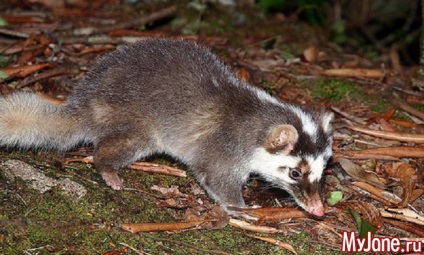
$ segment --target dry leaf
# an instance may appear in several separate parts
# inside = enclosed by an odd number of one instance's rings
[[[198,227],[201,229],[221,229],[228,225],[230,217],[224,210],[220,205],[214,205],[206,210],[200,212],[198,208],[189,208],[185,211],[184,215],[184,219],[188,221],[204,221],[204,223]]]
[[[396,196],[394,194],[390,193],[383,189],[376,187],[364,182],[362,182],[356,181],[358,182],[353,182],[352,184],[370,193],[371,193],[370,197],[385,204],[385,205],[390,206],[398,204],[401,200]]]
[[[306,61],[313,63],[317,61],[319,53],[319,51],[317,47],[315,45],[311,44],[308,48],[304,50],[303,55]]]
[[[346,172],[347,173],[352,177],[357,180],[361,180],[378,186],[383,188],[385,184],[385,180],[383,179],[380,180],[377,176],[375,172],[365,170],[351,161],[351,160],[344,158],[338,158],[334,161],[341,163],[340,164]]]
[[[251,76],[249,72],[244,68],[238,68],[236,71],[236,72],[241,79],[246,82],[252,81],[251,80]]]
[[[184,197],[187,196],[179,191],[179,187],[175,185],[171,185],[171,187],[169,188],[162,187],[155,185],[154,184],[151,188],[151,190],[157,191],[161,193],[167,197]]]
[[[383,223],[381,214],[379,210],[373,205],[365,202],[354,200],[349,200],[351,201],[341,202],[337,204],[336,204],[335,208],[343,210],[343,211],[349,209],[354,211],[360,214],[363,219],[369,222],[372,226],[378,230],[379,229],[383,227]]]
[[[417,170],[412,166],[404,162],[395,162],[391,164],[386,166],[384,170],[386,173],[388,178],[394,179],[399,183],[403,190],[402,197],[401,195],[402,200],[398,203],[398,207],[401,208],[408,206],[410,200],[411,200],[414,189],[418,181]]]

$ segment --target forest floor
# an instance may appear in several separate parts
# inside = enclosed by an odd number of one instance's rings
[[[322,217],[314,217],[301,212],[288,194],[252,177],[242,192],[249,205],[260,205],[264,209],[252,212],[260,221],[228,217],[205,193],[184,165],[165,155],[155,156],[121,170],[120,175],[125,181],[125,190],[115,191],[106,186],[92,164],[93,147],[87,146],[63,153],[42,150],[0,149],[0,254],[296,254],[341,254],[344,231],[363,237],[367,230],[381,237],[400,238],[402,245],[411,242],[422,248],[424,233],[424,91],[424,87],[410,85],[419,68],[402,66],[396,48],[388,49],[387,54],[375,57],[343,53],[343,49],[328,41],[325,32],[293,18],[276,15],[265,16],[256,6],[242,8],[179,1],[175,4],[165,1],[129,4],[118,1],[73,1],[71,6],[64,6],[62,1],[39,0],[0,5],[0,91],[5,96],[18,90],[34,92],[55,104],[62,104],[95,59],[125,43],[152,37],[171,37],[197,41],[211,48],[243,79],[282,100],[306,106],[322,107],[335,113],[333,159],[325,173],[323,195],[326,205],[326,214]]]

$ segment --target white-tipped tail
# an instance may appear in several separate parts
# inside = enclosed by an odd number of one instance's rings
[[[17,92],[5,97],[0,97],[0,146],[6,146],[24,148],[38,148],[62,150],[67,150],[84,141],[86,136],[82,130],[80,121],[69,114],[67,114],[64,107],[57,105],[51,103],[32,93]]]

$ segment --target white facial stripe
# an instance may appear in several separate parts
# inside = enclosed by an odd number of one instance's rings
[[[321,178],[325,165],[324,157],[321,155],[315,158],[311,156],[307,157],[306,156],[306,160],[311,169],[311,171],[308,177],[309,182],[311,183],[317,181],[319,181]]]
[[[295,113],[301,121],[302,123],[302,128],[311,138],[312,142],[316,142],[316,136],[318,132],[318,128],[317,123],[314,122],[311,116],[306,113],[300,108],[292,105],[288,105],[283,103],[279,101],[275,98],[269,95],[269,94],[262,90],[254,89],[254,90],[260,99],[263,100],[276,104],[285,108]],[[332,118],[332,115],[326,115],[326,120],[324,120],[329,122]],[[329,125],[327,123],[326,127],[327,129]]]
[[[288,155],[272,154],[268,152],[263,148],[257,148],[254,152],[252,158],[249,163],[249,167],[256,173],[260,174],[268,180],[282,180],[287,183],[295,183],[295,181],[290,178],[286,174],[282,174],[279,170],[280,167],[285,167],[292,168],[296,167],[299,163],[301,159],[300,158]]]
[[[302,127],[303,131],[311,137],[312,142],[316,143],[316,136],[318,132],[318,128],[317,124],[313,121],[311,116],[307,114],[300,108],[294,106],[290,106],[291,110],[298,116],[302,123]]]

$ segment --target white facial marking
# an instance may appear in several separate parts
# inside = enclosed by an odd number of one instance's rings
[[[315,158],[311,156],[306,157],[306,160],[311,169],[311,171],[308,177],[309,182],[311,183],[315,181],[319,181],[320,180],[326,163],[323,156],[321,155],[319,155],[319,156]]]
[[[300,108],[294,106],[290,106],[291,110],[298,116],[302,123],[302,127],[303,131],[311,137],[312,142],[316,143],[316,137],[318,132],[318,128],[317,124],[313,121],[312,117],[306,113]]]
[[[318,128],[317,123],[315,123],[310,115],[305,112],[300,108],[293,105],[284,104],[264,91],[253,88],[254,91],[260,99],[266,101],[276,104],[285,108],[295,113],[301,121],[302,123],[302,128],[311,138],[313,142],[316,142],[316,135],[318,132]],[[325,116],[324,123],[327,129],[329,128],[329,123],[332,119],[332,114],[330,114]]]
[[[293,168],[297,166],[301,160],[300,158],[288,155],[272,154],[267,151],[263,148],[257,148],[254,152],[252,157],[249,163],[249,167],[256,173],[260,174],[266,179],[270,181],[273,180],[281,180],[287,183],[292,184],[296,182],[290,178],[287,174],[283,174],[279,169],[281,167]]]

